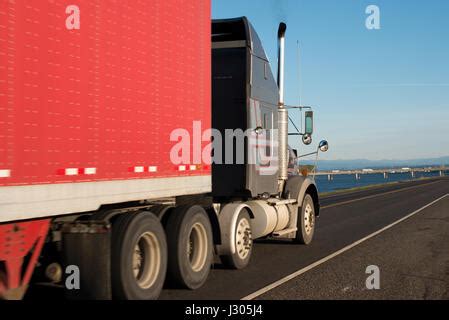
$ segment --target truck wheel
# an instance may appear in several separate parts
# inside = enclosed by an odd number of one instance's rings
[[[158,299],[165,280],[167,261],[167,247],[165,234],[162,226],[158,219],[150,212],[140,212],[132,214],[124,214],[118,217],[113,225],[112,234],[111,271],[112,271],[111,280],[113,297],[118,299],[135,300],[143,300]]]
[[[233,254],[225,255],[221,256],[221,260],[226,267],[233,269],[241,269],[245,268],[248,264],[250,260],[252,252],[253,243],[252,239],[251,224],[250,216],[246,210],[242,210],[239,214],[236,222],[234,242],[234,245],[237,251]]]
[[[170,286],[189,288],[187,289],[196,289],[202,286],[206,280],[209,274],[212,262],[212,228],[207,214],[202,207],[196,205],[194,206],[182,206],[175,208],[168,218],[166,227],[167,239],[169,253],[167,274]]]
[[[301,208],[298,209],[297,231],[295,241],[296,243],[305,244],[307,245],[311,243],[313,238],[315,226],[315,217],[316,219],[315,212],[314,203],[312,197],[307,193],[302,204]]]

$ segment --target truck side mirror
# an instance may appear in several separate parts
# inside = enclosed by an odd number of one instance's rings
[[[309,134],[305,134],[302,136],[302,140],[305,145],[310,145],[312,142],[312,136]]]
[[[313,133],[313,111],[306,111],[305,114],[305,131],[304,133],[308,135],[312,135]]]
[[[327,152],[329,148],[329,145],[327,141],[326,140],[322,140],[319,144],[319,146],[318,147],[321,152]]]

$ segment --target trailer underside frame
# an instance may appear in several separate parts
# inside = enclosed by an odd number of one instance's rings
[[[25,292],[32,275],[46,238],[49,229],[50,221],[48,218],[41,220],[37,220],[4,224],[0,224],[0,296],[9,299],[15,299],[22,298]]]

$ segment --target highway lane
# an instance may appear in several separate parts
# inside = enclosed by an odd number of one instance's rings
[[[412,181],[401,181],[393,183],[389,183],[384,185],[376,185],[370,186],[366,189],[347,191],[342,191],[327,195],[321,196],[320,202],[322,207],[325,207],[329,205],[342,205],[345,201],[358,200],[375,195],[388,192],[394,192],[403,190],[407,190],[411,188],[415,188],[419,187],[423,185],[434,183],[440,180],[440,178],[429,178],[425,179]]]
[[[256,243],[250,265],[244,270],[239,271],[223,269],[218,262],[215,266],[205,286],[195,291],[168,289],[163,292],[161,299],[185,299],[194,300],[217,299],[240,299],[339,250],[344,247],[375,232],[433,201],[449,193],[449,178],[438,178],[430,180],[404,183],[364,191],[350,192],[323,198],[323,210],[318,222],[314,242],[309,246],[294,245],[288,242],[279,242],[267,241]],[[326,264],[332,265],[333,261],[329,260]]]
[[[293,279],[276,283],[278,287],[270,286],[268,291],[256,298],[266,300],[290,299],[298,300],[321,299],[339,299],[376,300],[380,299],[395,300],[400,299],[449,300],[449,194],[401,221],[377,236],[370,237],[361,243],[323,263],[314,265],[314,269],[300,270]],[[366,283],[368,276],[366,270],[368,266],[375,266],[378,271],[378,287],[374,290],[368,290]]]

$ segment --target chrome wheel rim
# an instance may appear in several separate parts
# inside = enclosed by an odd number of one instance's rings
[[[195,223],[192,227],[188,238],[189,240],[187,244],[187,252],[188,260],[193,271],[198,272],[202,270],[206,262],[208,254],[208,239],[206,230],[204,226],[200,223]]]
[[[132,261],[134,277],[139,287],[143,289],[149,289],[156,281],[160,271],[161,261],[161,250],[159,242],[154,233],[150,232],[146,232],[139,237],[134,248]]]
[[[239,222],[237,226],[235,239],[236,243],[236,250],[238,255],[240,259],[244,260],[249,254],[251,250],[252,246],[252,236],[250,223],[247,218],[242,218]]]
[[[304,230],[307,235],[308,235],[313,231],[314,225],[314,220],[315,218],[312,206],[308,203],[305,208],[304,217]]]

